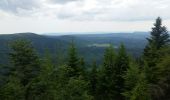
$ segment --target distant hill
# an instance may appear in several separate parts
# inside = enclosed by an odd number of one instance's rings
[[[146,36],[147,38],[149,34],[146,32],[135,32],[133,33],[107,33],[99,34],[101,33],[90,34],[86,33],[86,34],[64,35],[40,35],[33,33],[18,33],[14,34],[0,35],[0,56],[1,54],[0,60],[0,64],[4,64],[3,63],[8,61],[8,56],[9,49],[8,44],[13,41],[17,39],[26,39],[32,42],[34,46],[40,55],[44,52],[46,48],[48,48],[50,52],[55,56],[59,49],[60,50],[65,54],[66,54],[69,43],[73,40],[74,40],[80,54],[84,54],[80,56],[86,57],[85,58],[87,62],[89,62],[94,59],[95,59],[99,62],[102,58],[102,56],[106,47],[110,44],[111,44],[117,49],[120,44],[123,43],[126,47],[128,52],[132,55],[136,57],[137,57],[142,53],[143,49],[146,44]]]

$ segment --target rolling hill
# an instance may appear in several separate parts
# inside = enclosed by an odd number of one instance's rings
[[[10,42],[11,42],[18,39],[26,39],[32,42],[33,45],[41,56],[45,50],[46,49],[48,48],[51,53],[56,56],[58,51],[61,50],[64,56],[66,55],[69,44],[73,39],[75,43],[78,50],[81,55],[80,56],[84,57],[87,62],[89,62],[94,59],[96,59],[99,63],[102,58],[105,48],[112,44],[117,51],[117,49],[122,42],[125,46],[126,46],[128,53],[136,57],[140,57],[139,56],[142,52],[146,44],[146,36],[147,38],[149,34],[146,32],[136,32],[132,33],[116,33],[90,34],[86,33],[86,34],[63,35],[58,36],[54,34],[55,35],[40,35],[33,33],[18,33],[14,34],[0,35],[0,56],[1,54],[0,60],[0,64],[4,64],[3,63],[8,61],[8,56],[7,56],[10,50],[9,47]]]

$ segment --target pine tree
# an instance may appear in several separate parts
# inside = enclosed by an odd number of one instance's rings
[[[170,66],[169,68],[170,62],[170,54],[165,56],[161,59],[161,61],[156,65],[156,69],[157,69],[154,73],[155,76],[153,78],[157,81],[153,84],[152,89],[152,94],[154,99],[168,100],[170,96],[170,92],[169,94],[170,88]]]
[[[136,86],[132,89],[131,94],[133,95],[130,96],[130,100],[152,100],[151,97],[150,93],[149,86],[146,75],[145,76],[145,72],[142,72],[140,75],[140,76],[137,83],[136,82]]]
[[[96,100],[97,98],[97,90],[98,78],[98,74],[96,62],[94,61],[92,65],[92,68],[89,76],[91,77],[89,77],[90,83],[90,92],[94,98]]]
[[[64,56],[64,49],[60,48],[63,46],[59,43],[57,43],[56,46],[56,55],[55,60],[56,58],[55,62],[57,66],[65,65],[64,64],[65,59]]]
[[[78,74],[84,79],[87,79],[87,75],[85,62],[83,57],[82,56],[79,60],[79,68],[78,66],[79,70],[78,68],[79,72]]]
[[[40,100],[55,100],[55,92],[54,87],[55,83],[53,82],[56,82],[52,79],[54,78],[52,74],[53,74],[54,70],[54,66],[52,62],[52,58],[48,50],[47,49],[44,57],[43,60],[42,58],[40,73],[37,79],[34,79],[29,85],[27,91],[27,95],[29,100],[35,100],[33,99]]]
[[[66,86],[66,90],[65,91],[66,95],[65,98],[64,96],[65,100],[92,100],[92,96],[88,94],[88,83],[85,81],[79,78],[71,78],[68,82],[68,84]]]
[[[39,58],[38,57],[33,47],[30,42],[23,40],[18,40],[16,41],[11,44],[11,48],[10,59],[15,69],[15,73],[18,78],[20,79],[22,85],[23,84],[25,86],[34,78],[38,76],[40,68]]]
[[[25,93],[24,89],[25,90],[23,85],[21,84],[20,80],[16,77],[11,75],[9,78],[7,83],[1,88],[2,90],[0,91],[2,91],[0,95],[1,99],[4,100],[24,100],[25,99],[24,95]]]
[[[148,43],[144,50],[144,58],[148,63],[149,66],[155,66],[155,64],[158,60],[159,56],[158,57],[158,53],[157,51],[161,49],[163,47],[169,44],[170,42],[169,36],[170,37],[167,30],[165,26],[162,26],[162,20],[159,16],[156,20],[155,24],[154,22],[154,27],[153,27],[151,32],[151,36],[152,37],[148,38],[147,37]]]
[[[123,76],[125,81],[125,87],[123,95],[125,96],[127,100],[129,100],[133,94],[131,93],[133,89],[134,89],[137,84],[138,81],[140,77],[140,71],[139,67],[135,62],[131,62],[128,69],[127,70],[126,74]]]
[[[70,77],[74,77],[77,76],[75,77],[79,76],[79,58],[78,57],[76,48],[73,42],[72,40],[72,42],[69,49],[68,54],[68,68],[69,66],[71,70],[70,71]]]
[[[114,50],[112,46],[111,46],[107,48],[104,55],[104,60],[102,68],[100,69],[99,76],[99,82],[97,91],[98,97],[97,99],[102,100],[106,100],[104,99],[111,100],[114,98],[115,90],[114,92],[115,84],[115,65],[114,67],[115,61],[115,55]]]
[[[123,77],[126,73],[126,72],[129,67],[129,58],[126,52],[126,50],[123,44],[121,44],[119,48],[118,54],[117,54],[115,62],[115,73],[116,75],[114,81],[115,79],[115,88],[116,94],[115,92],[116,97],[114,97],[118,100],[122,100],[123,98],[122,94],[120,93],[123,93],[125,87],[123,86],[125,86],[124,82],[125,82]]]

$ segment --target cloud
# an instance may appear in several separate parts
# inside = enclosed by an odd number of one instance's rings
[[[163,17],[165,19],[170,19],[170,14],[168,11],[170,8],[170,0],[0,0],[0,10],[6,13],[19,14],[27,16],[31,15],[37,17],[52,18],[56,18],[59,20],[83,21],[91,21],[95,20],[102,21],[135,21],[152,20],[159,16]]]
[[[30,11],[36,8],[39,8],[40,6],[40,4],[41,0],[0,0],[0,10],[2,10],[2,11],[11,13],[16,14],[20,12],[21,10],[21,12],[25,10],[26,11]]]
[[[78,0],[49,0],[54,3],[65,4],[71,2],[80,1]]]

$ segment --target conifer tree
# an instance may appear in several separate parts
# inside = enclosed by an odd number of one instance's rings
[[[28,90],[27,95],[28,95],[28,99],[31,100],[35,100],[33,99],[40,100],[55,100],[55,92],[54,87],[55,83],[53,82],[56,82],[52,79],[54,78],[52,74],[53,74],[54,70],[54,65],[53,65],[51,56],[48,50],[46,50],[44,57],[43,57],[39,76],[30,83],[27,90]]]
[[[80,70],[79,65],[79,58],[78,57],[76,48],[73,42],[72,40],[72,42],[69,49],[68,54],[68,67],[70,67],[70,69],[71,69],[69,73],[70,73],[70,77],[79,76],[79,68]]]
[[[133,95],[132,92],[135,87],[136,86],[138,81],[140,77],[140,73],[141,73],[138,65],[134,62],[130,62],[129,68],[128,68],[126,73],[123,77],[125,81],[125,85],[124,83],[125,87],[124,92],[122,93],[125,97],[127,100],[130,100],[131,96]]]
[[[30,42],[23,40],[18,40],[16,41],[11,44],[11,48],[10,59],[15,69],[15,73],[16,75],[20,80],[22,85],[26,86],[33,78],[37,77],[39,73],[40,67],[39,59],[33,47]]]
[[[125,86],[124,82],[125,82],[123,77],[126,73],[126,72],[129,67],[129,58],[126,52],[126,50],[123,44],[121,44],[119,48],[118,54],[117,54],[115,62],[115,73],[116,75],[114,79],[115,81],[115,93],[116,97],[114,97],[118,100],[122,100],[123,98],[122,94],[120,93],[123,93],[125,87],[123,86]]]
[[[78,68],[79,72],[78,74],[82,77],[82,78],[87,79],[87,74],[86,69],[85,62],[83,57],[82,56],[79,60],[79,68],[78,66],[79,70]]]
[[[106,100],[104,99],[111,100],[115,97],[114,96],[115,90],[114,92],[115,84],[115,65],[114,67],[115,61],[115,55],[113,47],[110,45],[111,46],[107,48],[104,55],[104,60],[102,68],[100,69],[99,76],[99,82],[97,91],[98,97],[97,99],[102,100]]]
[[[140,75],[138,80],[135,86],[132,90],[131,93],[133,95],[130,96],[130,100],[152,100],[151,97],[149,88],[149,84],[147,80],[147,78],[145,74],[145,72],[142,72]]]
[[[20,80],[16,77],[11,75],[8,79],[7,83],[0,89],[2,89],[1,92],[0,96],[2,100],[24,100],[25,99],[24,95],[25,97],[25,91],[23,90],[25,90],[23,85],[21,84]]]
[[[155,99],[168,100],[170,96],[170,92],[169,94],[170,88],[170,66],[169,68],[170,62],[170,54],[165,56],[161,59],[161,61],[156,65],[156,69],[157,69],[154,73],[155,76],[153,78],[157,81],[153,84],[152,91],[153,99]]]
[[[152,29],[151,34],[150,32],[151,36],[152,37],[148,38],[147,37],[148,43],[144,50],[144,58],[148,63],[149,66],[155,66],[155,64],[158,60],[159,56],[158,58],[158,53],[157,51],[161,49],[163,47],[169,44],[170,42],[169,36],[170,37],[167,30],[165,26],[162,26],[162,20],[159,16],[156,20],[155,24],[154,22],[154,27]]]
[[[94,61],[92,65],[92,69],[91,70],[89,79],[90,83],[90,92],[94,98],[95,99],[97,99],[97,90],[98,78],[98,74],[96,62]]]

